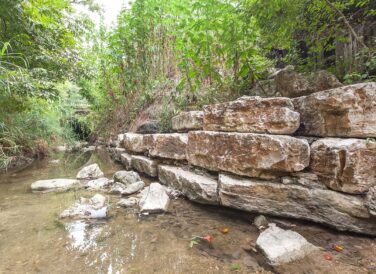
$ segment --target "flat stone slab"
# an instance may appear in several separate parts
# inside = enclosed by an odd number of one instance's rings
[[[76,177],[78,179],[94,179],[99,178],[104,176],[104,174],[100,169],[98,165],[99,164],[92,164],[90,165],[85,167],[81,169],[78,173]]]
[[[78,180],[74,179],[51,179],[47,180],[39,180],[31,184],[31,190],[34,191],[41,191],[46,192],[59,191],[68,190],[69,189],[78,187],[80,183]]]
[[[201,130],[203,127],[203,115],[204,117],[203,111],[189,111],[187,112],[182,112],[180,113],[176,116],[172,118],[172,126],[173,130],[180,132],[187,132],[193,130]]]
[[[361,138],[376,137],[376,82],[362,83],[319,92],[306,96],[293,99],[295,109],[301,114],[301,125],[297,133],[298,135],[329,137],[357,137]]]
[[[149,145],[149,155],[155,157],[178,160],[186,160],[186,148],[188,141],[188,135],[183,133],[174,133],[170,134],[151,134],[144,138]]]
[[[201,175],[191,171],[186,170],[180,167],[169,166],[165,165],[160,165],[158,168],[158,174],[160,182],[167,186],[177,189],[179,191],[190,200],[198,203],[207,204],[218,204],[218,199],[217,188],[218,184],[217,180],[212,177],[208,176]]]
[[[140,207],[140,211],[143,213],[161,213],[166,211],[168,207],[170,199],[166,192],[165,187],[158,183],[151,183],[150,185],[144,193],[139,203]]]
[[[299,128],[300,122],[300,114],[294,110],[294,106],[291,99],[282,97],[266,98],[256,97],[247,97],[234,101],[218,104],[208,105],[203,108],[204,112],[204,122],[203,127],[205,131],[247,132],[252,133],[287,134],[292,134]]]
[[[132,158],[130,154],[123,152],[120,156],[120,161],[125,169],[128,170],[132,169],[131,168],[131,158]]]
[[[310,168],[313,173],[317,174],[320,181],[324,183],[330,188],[339,191],[354,194],[359,194],[367,192],[369,188],[376,185],[376,142],[359,139],[324,138],[314,142],[311,146],[311,159]]]
[[[189,140],[187,148],[187,157],[190,164],[198,166],[215,171],[226,171],[240,175],[263,178],[267,179],[279,176],[284,173],[300,171],[309,165],[310,151],[308,141],[287,136],[246,133],[230,133],[206,131],[194,131],[189,133]]]
[[[309,188],[299,185],[285,185],[280,183],[279,180],[271,181],[267,181],[250,178],[244,178],[222,174],[219,174],[219,196],[221,205],[250,212],[307,220],[327,225],[342,231],[350,231],[376,236],[376,219],[371,216],[365,204],[365,199],[360,196],[351,195],[340,193],[335,191],[315,188]]]
[[[97,194],[89,199],[81,197],[78,201],[76,201],[74,205],[69,208],[65,210],[60,214],[60,218],[69,218],[88,219],[107,218],[107,212],[106,199],[103,195]]]
[[[151,159],[147,157],[143,156],[132,155],[132,161],[131,159],[132,167],[133,168],[139,172],[143,173],[151,177],[157,177],[158,173],[158,170],[157,170],[159,162],[158,160]]]
[[[147,135],[132,133],[126,133],[125,132],[123,141],[122,143],[124,148],[128,151],[138,153],[142,153],[147,152],[149,148],[147,143],[145,143],[144,138]]]
[[[289,230],[285,230],[278,227],[274,224],[270,224],[270,226],[260,234],[256,242],[257,247],[261,249],[272,265],[278,265],[291,262],[305,257],[313,252],[319,249],[310,243],[302,236],[296,232]]]

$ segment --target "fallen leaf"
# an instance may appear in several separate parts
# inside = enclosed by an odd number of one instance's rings
[[[224,234],[227,234],[229,232],[229,228],[224,228],[220,231]]]
[[[334,250],[338,252],[342,252],[344,249],[344,247],[339,245],[335,245],[334,248]]]
[[[203,237],[200,239],[207,241],[209,244],[212,243],[213,239],[213,237],[209,235]]]
[[[331,261],[332,261],[333,257],[329,254],[325,254],[324,257],[326,260]]]

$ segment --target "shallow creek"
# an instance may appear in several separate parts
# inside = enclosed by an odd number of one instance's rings
[[[119,208],[115,204],[120,198],[114,195],[107,195],[110,202],[110,216],[107,220],[91,222],[67,220],[59,220],[58,215],[81,196],[90,197],[95,193],[82,190],[59,193],[36,194],[30,192],[30,183],[40,179],[63,178],[74,178],[80,168],[87,163],[98,163],[108,178],[121,167],[112,162],[107,154],[103,152],[92,153],[59,155],[59,163],[52,163],[50,159],[36,162],[24,170],[0,175],[0,273],[235,273],[373,273],[376,269],[376,240],[351,234],[344,234],[315,225],[279,219],[270,219],[282,227],[295,230],[305,237],[312,243],[323,248],[318,254],[291,264],[273,268],[267,264],[264,257],[259,252],[243,250],[244,245],[255,242],[259,233],[251,223],[254,215],[247,213],[216,207],[196,205],[182,199],[172,200],[167,213],[158,215],[139,216],[135,210]],[[211,235],[214,239],[211,247],[205,242],[189,247],[191,237]],[[340,244],[346,248],[343,252],[337,253],[329,248],[333,244]],[[329,252],[334,260],[327,261],[323,256]],[[223,229],[228,229],[228,233],[223,233]]]

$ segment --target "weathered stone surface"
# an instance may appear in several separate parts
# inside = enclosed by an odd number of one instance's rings
[[[113,153],[113,159],[116,161],[120,162],[121,160],[121,154],[125,153],[126,150],[123,148],[116,147],[118,148],[114,148],[112,149]]]
[[[145,187],[145,183],[143,181],[140,181],[136,182],[126,186],[126,187],[121,193],[121,194],[127,196],[125,195],[130,195],[138,192],[144,188]]]
[[[319,249],[310,243],[302,236],[296,232],[289,230],[284,230],[278,227],[274,224],[270,224],[270,227],[262,232],[258,238],[256,242],[257,247],[261,249],[268,259],[272,265],[278,265],[291,262],[302,258]]]
[[[275,74],[276,90],[283,96],[290,97],[290,98],[307,95],[316,92],[333,88],[341,87],[342,85],[334,75],[326,71],[320,71],[315,73],[309,77],[300,74],[292,70],[288,69],[284,69]]]
[[[230,102],[205,106],[204,109],[204,130],[213,131],[240,132],[262,133],[279,134],[292,134],[299,128],[300,122],[300,116],[298,112],[294,111],[294,107],[291,99],[282,97],[266,98],[257,97],[247,97]]]
[[[146,121],[137,128],[136,133],[143,134],[153,134],[158,132],[158,126],[157,121]]]
[[[302,171],[309,163],[309,146],[307,141],[287,136],[275,135],[269,135],[246,133],[227,133],[204,131],[195,131],[189,133],[189,140],[187,150],[187,157],[190,164],[200,166],[215,171],[221,170],[252,177],[268,178],[272,178],[286,172]]]
[[[169,159],[182,160],[186,160],[186,148],[188,141],[188,135],[183,133],[174,133],[172,134],[157,134],[147,135],[145,141],[150,144],[149,149],[149,153],[151,156]]]
[[[141,181],[141,179],[138,173],[134,171],[117,171],[113,176],[115,182],[119,182],[127,186],[136,182]]]
[[[376,143],[370,142],[360,139],[351,139],[325,138],[314,142],[311,146],[311,159],[310,168],[313,173],[317,174],[320,181],[326,184],[329,188],[343,192],[357,194],[366,192],[371,187],[376,185]]]
[[[219,192],[220,202],[222,205],[251,212],[308,220],[319,223],[325,224],[343,231],[350,231],[372,235],[376,235],[376,219],[371,217],[367,209],[364,204],[364,199],[361,197],[339,193],[331,190],[315,189],[311,189],[298,185],[285,185],[275,182],[271,182],[248,178],[248,179],[232,176],[220,174],[219,179]]]
[[[132,165],[132,167],[136,170],[140,172],[148,175],[152,177],[157,177],[158,173],[157,166],[158,168],[159,161],[157,160],[151,159],[147,157],[142,156],[132,155],[132,161],[131,159]]]
[[[301,135],[329,137],[357,137],[361,138],[376,137],[376,82],[371,83],[363,83],[337,88],[312,94],[308,96],[296,98],[293,100],[296,110],[301,114],[301,125],[297,133]]]
[[[109,187],[113,182],[114,181],[107,179],[109,178],[100,178],[98,179],[92,180],[87,183],[86,187],[90,190],[107,190]]]
[[[267,228],[269,224],[265,216],[263,215],[258,215],[260,216],[255,217],[253,223],[259,230],[262,230]]]
[[[127,153],[122,153],[120,156],[120,161],[125,169],[128,170],[132,169],[131,168],[131,163],[132,155],[131,155]]]
[[[160,165],[158,168],[158,174],[160,182],[167,186],[173,187],[179,191],[190,200],[200,203],[207,204],[218,204],[218,200],[217,187],[218,185],[217,180],[211,177],[198,174],[194,172],[186,170],[180,167],[169,166],[165,165]]]
[[[131,197],[124,199],[120,199],[118,203],[116,204],[119,206],[126,208],[132,207],[138,204],[139,203],[139,199],[135,197]]]
[[[368,209],[371,215],[376,217],[376,186],[370,188],[366,196],[366,206]]]
[[[169,203],[169,197],[166,192],[165,187],[158,183],[151,183],[150,185],[144,193],[139,203],[140,207],[140,211],[143,213],[147,212],[148,213],[157,213],[164,212],[167,210]]]
[[[120,194],[125,190],[127,186],[122,183],[118,182],[114,182],[110,187],[109,192],[111,194]]]
[[[81,169],[78,173],[76,177],[78,179],[94,179],[99,178],[104,176],[103,172],[100,169],[98,165],[99,164],[92,164],[90,165],[85,167]]]
[[[107,206],[105,206],[106,202],[106,198],[103,195],[97,194],[89,199],[81,197],[75,204],[61,213],[60,218],[78,218],[82,219],[101,218],[107,218]]]
[[[148,136],[146,135],[139,134],[133,133],[125,133],[124,135],[123,144],[124,148],[129,151],[137,153],[142,153],[147,152],[149,148],[148,146],[144,141],[144,136]]]
[[[190,111],[186,112],[182,112],[180,113],[176,116],[172,118],[172,126],[173,130],[180,132],[187,132],[191,130],[199,130],[203,128],[203,112],[201,111]]]
[[[327,188],[319,179],[317,175],[313,173],[303,172],[294,172],[296,173],[292,173],[287,176],[285,176],[281,177],[281,183],[287,185],[291,184],[296,185],[301,185],[308,188],[314,188],[327,189]]]
[[[31,190],[34,191],[58,191],[67,190],[73,188],[78,187],[80,182],[78,180],[72,179],[51,179],[47,180],[39,180],[31,184]]]

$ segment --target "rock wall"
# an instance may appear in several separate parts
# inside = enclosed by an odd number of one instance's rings
[[[307,220],[327,225],[342,231],[351,231],[376,236],[376,141],[372,138],[376,138],[376,83],[366,83],[327,90],[292,99],[279,97],[275,98],[246,97],[227,103],[205,106],[202,112],[185,112],[172,119],[175,131],[185,133],[159,134],[145,134],[125,133],[121,142],[122,148],[110,148],[115,159],[122,162],[127,169],[132,167],[153,177],[158,177],[160,182],[178,190],[189,199],[195,202],[229,207],[246,211]]]

